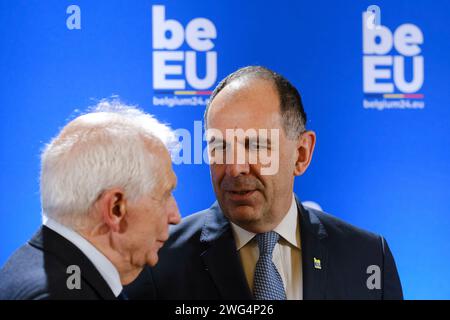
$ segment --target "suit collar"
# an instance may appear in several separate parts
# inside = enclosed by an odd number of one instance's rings
[[[220,207],[217,201],[209,208],[206,215],[206,219],[202,229],[200,240],[202,242],[211,242],[218,239],[222,234],[230,229],[230,224],[228,219],[224,216]]]
[[[46,226],[42,226],[29,242],[33,246],[44,251],[45,252],[53,254],[67,266],[74,265],[78,265],[81,271],[81,276],[97,293],[102,299],[116,299],[111,289],[98,271],[87,257],[72,243],[57,233]]]
[[[315,209],[308,208],[303,206],[299,198],[296,195],[295,198],[299,212],[301,228],[307,232],[311,233],[311,236],[315,237],[320,240],[329,237],[325,227],[320,220],[317,214]]]

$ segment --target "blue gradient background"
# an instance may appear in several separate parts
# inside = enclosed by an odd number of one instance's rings
[[[407,299],[450,299],[450,208],[448,202],[450,194],[450,94],[448,76],[450,72],[450,1],[433,1],[241,1],[64,1],[0,0],[0,115],[2,123],[0,127],[0,199],[2,206],[0,216],[0,266],[10,254],[30,237],[40,225],[39,176],[39,152],[66,122],[100,99],[116,94],[127,103],[136,104],[176,128],[193,129],[193,121],[202,119],[204,107],[157,107],[152,105],[152,51],[151,4],[166,4],[166,19],[177,19],[185,26],[192,19],[202,16],[212,20],[218,32],[214,50],[218,52],[218,80],[240,67],[252,64],[265,65],[283,74],[300,89],[309,120],[308,127],[316,131],[318,138],[312,164],[305,175],[297,179],[295,189],[302,201],[315,200],[327,211],[353,224],[385,236],[394,254]],[[361,14],[370,4],[377,4],[382,10],[381,23],[394,31],[399,25],[409,22],[418,26],[424,34],[424,43],[421,47],[425,62],[425,82],[420,92],[425,94],[426,107],[422,110],[365,110],[362,106],[362,37]],[[207,164],[174,166],[180,182],[175,194],[183,217],[208,206],[215,200]],[[82,29],[70,31],[66,27],[66,8],[73,3],[81,7]]]

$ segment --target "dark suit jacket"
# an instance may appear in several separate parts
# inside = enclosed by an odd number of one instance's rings
[[[101,275],[90,261],[75,245],[46,226],[42,226],[30,241],[17,250],[9,259],[0,271],[0,299],[116,299],[112,291]],[[74,272],[66,273],[69,265],[77,265],[81,272],[81,288],[69,290],[67,286],[67,280]]]
[[[216,201],[211,208],[187,217],[178,225],[172,229],[170,238],[159,254],[160,258],[156,267],[145,269],[135,282],[125,288],[128,296],[134,299],[252,299],[252,293],[247,284],[228,219],[224,217]],[[394,260],[386,241],[380,236],[361,230],[325,213],[309,208],[303,207],[297,198],[300,225],[303,274],[303,299],[402,299],[402,289]],[[373,271],[368,275],[367,268],[372,265],[379,266],[381,288],[370,290],[366,284]],[[320,260],[320,270],[314,266],[314,258]]]

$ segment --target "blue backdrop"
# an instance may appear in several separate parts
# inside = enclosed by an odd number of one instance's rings
[[[319,203],[324,210],[361,227],[383,235],[387,238],[396,259],[406,299],[450,299],[450,209],[448,203],[450,192],[450,94],[448,76],[450,72],[450,2],[446,0],[348,1],[170,1],[64,1],[0,0],[0,117],[0,163],[1,167],[0,198],[2,209],[0,215],[0,266],[10,254],[30,237],[40,224],[39,176],[39,154],[44,144],[70,119],[102,98],[118,95],[125,102],[137,105],[177,128],[194,129],[194,121],[202,119],[205,99],[220,79],[240,67],[247,65],[264,65],[286,76],[300,89],[309,120],[307,126],[316,131],[318,138],[312,164],[305,175],[297,179],[295,189],[302,201],[310,200]],[[180,182],[175,194],[183,217],[208,206],[215,200],[207,164],[183,164],[174,166]],[[363,12],[374,3],[379,7],[380,27],[363,23]],[[364,36],[370,45],[364,49]]]

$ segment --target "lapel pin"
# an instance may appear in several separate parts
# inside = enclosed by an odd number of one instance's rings
[[[314,257],[314,268],[317,269],[321,269],[321,263],[320,259],[318,259]]]

